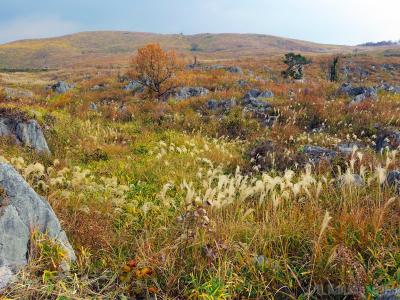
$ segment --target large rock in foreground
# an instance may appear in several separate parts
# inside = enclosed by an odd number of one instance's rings
[[[38,152],[42,152],[50,155],[50,151],[42,130],[36,120],[27,120],[19,116],[0,112],[0,136],[9,136],[14,138],[18,144],[20,143],[37,151]]]
[[[70,260],[75,260],[75,254],[54,212],[46,200],[42,198],[34,191],[17,171],[11,166],[4,163],[0,163],[0,263],[0,289],[4,287],[11,279],[13,274],[18,271],[18,268],[27,264],[29,256],[29,243],[32,230],[37,230],[43,233],[46,233],[64,248]]]

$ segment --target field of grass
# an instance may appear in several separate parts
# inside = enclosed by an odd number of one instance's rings
[[[34,91],[34,98],[9,100],[1,96],[0,106],[24,111],[41,124],[52,152],[52,156],[43,156],[1,138],[0,159],[13,164],[37,192],[48,200],[59,218],[77,254],[77,259],[68,273],[59,271],[63,252],[44,235],[34,234],[29,265],[19,273],[16,281],[5,292],[2,299],[295,299],[373,299],[386,289],[400,288],[400,201],[395,189],[385,184],[387,172],[400,168],[397,150],[378,153],[373,149],[379,128],[400,128],[400,95],[380,91],[377,100],[367,100],[355,106],[349,106],[350,99],[336,93],[343,81],[352,81],[354,85],[373,85],[385,81],[399,84],[400,71],[388,72],[370,66],[399,63],[398,58],[360,55],[343,57],[341,64],[369,69],[368,77],[342,77],[339,83],[327,82],[326,71],[330,56],[314,55],[312,64],[305,68],[306,79],[301,83],[282,79],[280,72],[284,67],[280,57],[228,61],[243,68],[244,74],[233,74],[223,71],[185,71],[181,85],[205,87],[212,92],[207,96],[178,101],[155,102],[122,90],[125,84],[117,79],[127,70],[85,68],[29,73],[0,73],[0,86]],[[273,91],[274,97],[267,101],[272,104],[277,121],[269,128],[239,105],[226,112],[208,110],[205,105],[208,100],[241,99],[250,88]],[[317,145],[333,149],[342,142],[356,142],[365,146],[340,159],[315,165],[298,160],[305,145]],[[276,148],[267,154],[268,168],[257,166],[251,150],[267,141],[273,142]],[[45,90],[45,85],[57,79],[77,84],[75,88],[62,95]],[[353,173],[361,176],[363,185],[354,184]],[[104,90],[92,90],[96,84],[105,84]],[[236,83],[242,78],[249,84],[243,87]]]

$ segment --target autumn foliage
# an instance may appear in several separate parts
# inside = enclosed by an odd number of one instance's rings
[[[138,50],[136,55],[132,58],[131,67],[129,74],[132,78],[140,82],[144,86],[146,87],[148,96],[159,100],[166,96],[170,92],[177,87],[177,75],[183,68],[183,64],[177,57],[174,51],[164,51],[159,44],[150,44],[138,49]]]

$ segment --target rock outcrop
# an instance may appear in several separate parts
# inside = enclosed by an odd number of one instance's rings
[[[214,111],[220,110],[226,112],[230,110],[232,108],[236,106],[236,102],[235,99],[227,100],[220,100],[210,99],[206,104],[207,109]]]
[[[178,100],[182,100],[187,99],[193,97],[199,97],[207,95],[209,92],[209,90],[203,87],[181,87],[176,93],[175,98]]]
[[[400,86],[397,86],[391,85],[387,83],[384,83],[379,86],[378,85],[378,89],[384,91],[394,94],[400,94]]]
[[[378,298],[380,300],[396,300],[400,299],[400,288],[396,288],[398,289],[392,289],[384,291]]]
[[[399,148],[400,146],[400,132],[395,130],[385,129],[386,130],[381,130],[378,134],[375,143],[375,147],[378,152],[382,151],[386,149],[391,150],[395,150]]]
[[[42,130],[36,120],[28,120],[20,117],[20,116],[2,112],[0,112],[0,136],[9,136],[14,138],[16,142],[33,149],[38,152],[50,154],[50,151],[45,138]]]
[[[387,175],[386,180],[387,185],[391,187],[394,187],[397,193],[400,193],[400,171],[396,170],[392,170],[394,171],[390,171]]]
[[[43,233],[47,233],[50,238],[52,238],[62,246],[70,260],[75,260],[75,255],[65,233],[62,229],[60,223],[52,209],[46,200],[42,198],[34,191],[17,171],[10,165],[4,163],[0,163],[0,188],[1,192],[0,199],[0,288],[4,288],[18,269],[27,264],[29,256],[29,243],[32,230],[37,230]]]
[[[76,86],[72,85],[74,84],[70,84],[63,81],[60,81],[56,83],[48,87],[48,88],[57,93],[61,94],[65,93]]]
[[[376,99],[377,97],[377,89],[373,87],[364,87],[362,86],[358,87],[354,87],[349,83],[344,83],[339,90],[339,93],[352,97],[352,101],[351,104],[353,105],[361,102],[367,99]]]
[[[270,98],[274,97],[274,96],[273,92],[267,90],[265,91],[261,91],[257,89],[253,89],[246,93],[246,94],[244,98],[247,99],[256,98],[254,99],[265,98]]]
[[[323,147],[310,145],[306,145],[303,149],[303,153],[307,156],[309,161],[314,164],[318,164],[320,161],[325,160],[330,161],[335,158],[338,154],[336,151],[328,149]]]

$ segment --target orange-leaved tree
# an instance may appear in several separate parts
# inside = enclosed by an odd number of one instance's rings
[[[131,64],[131,68],[128,74],[133,78],[140,82],[143,86],[147,88],[148,95],[153,98],[161,99],[178,86],[177,77],[178,73],[183,70],[183,62],[178,59],[174,51],[164,51],[159,44],[149,44],[139,49],[132,59]]]

